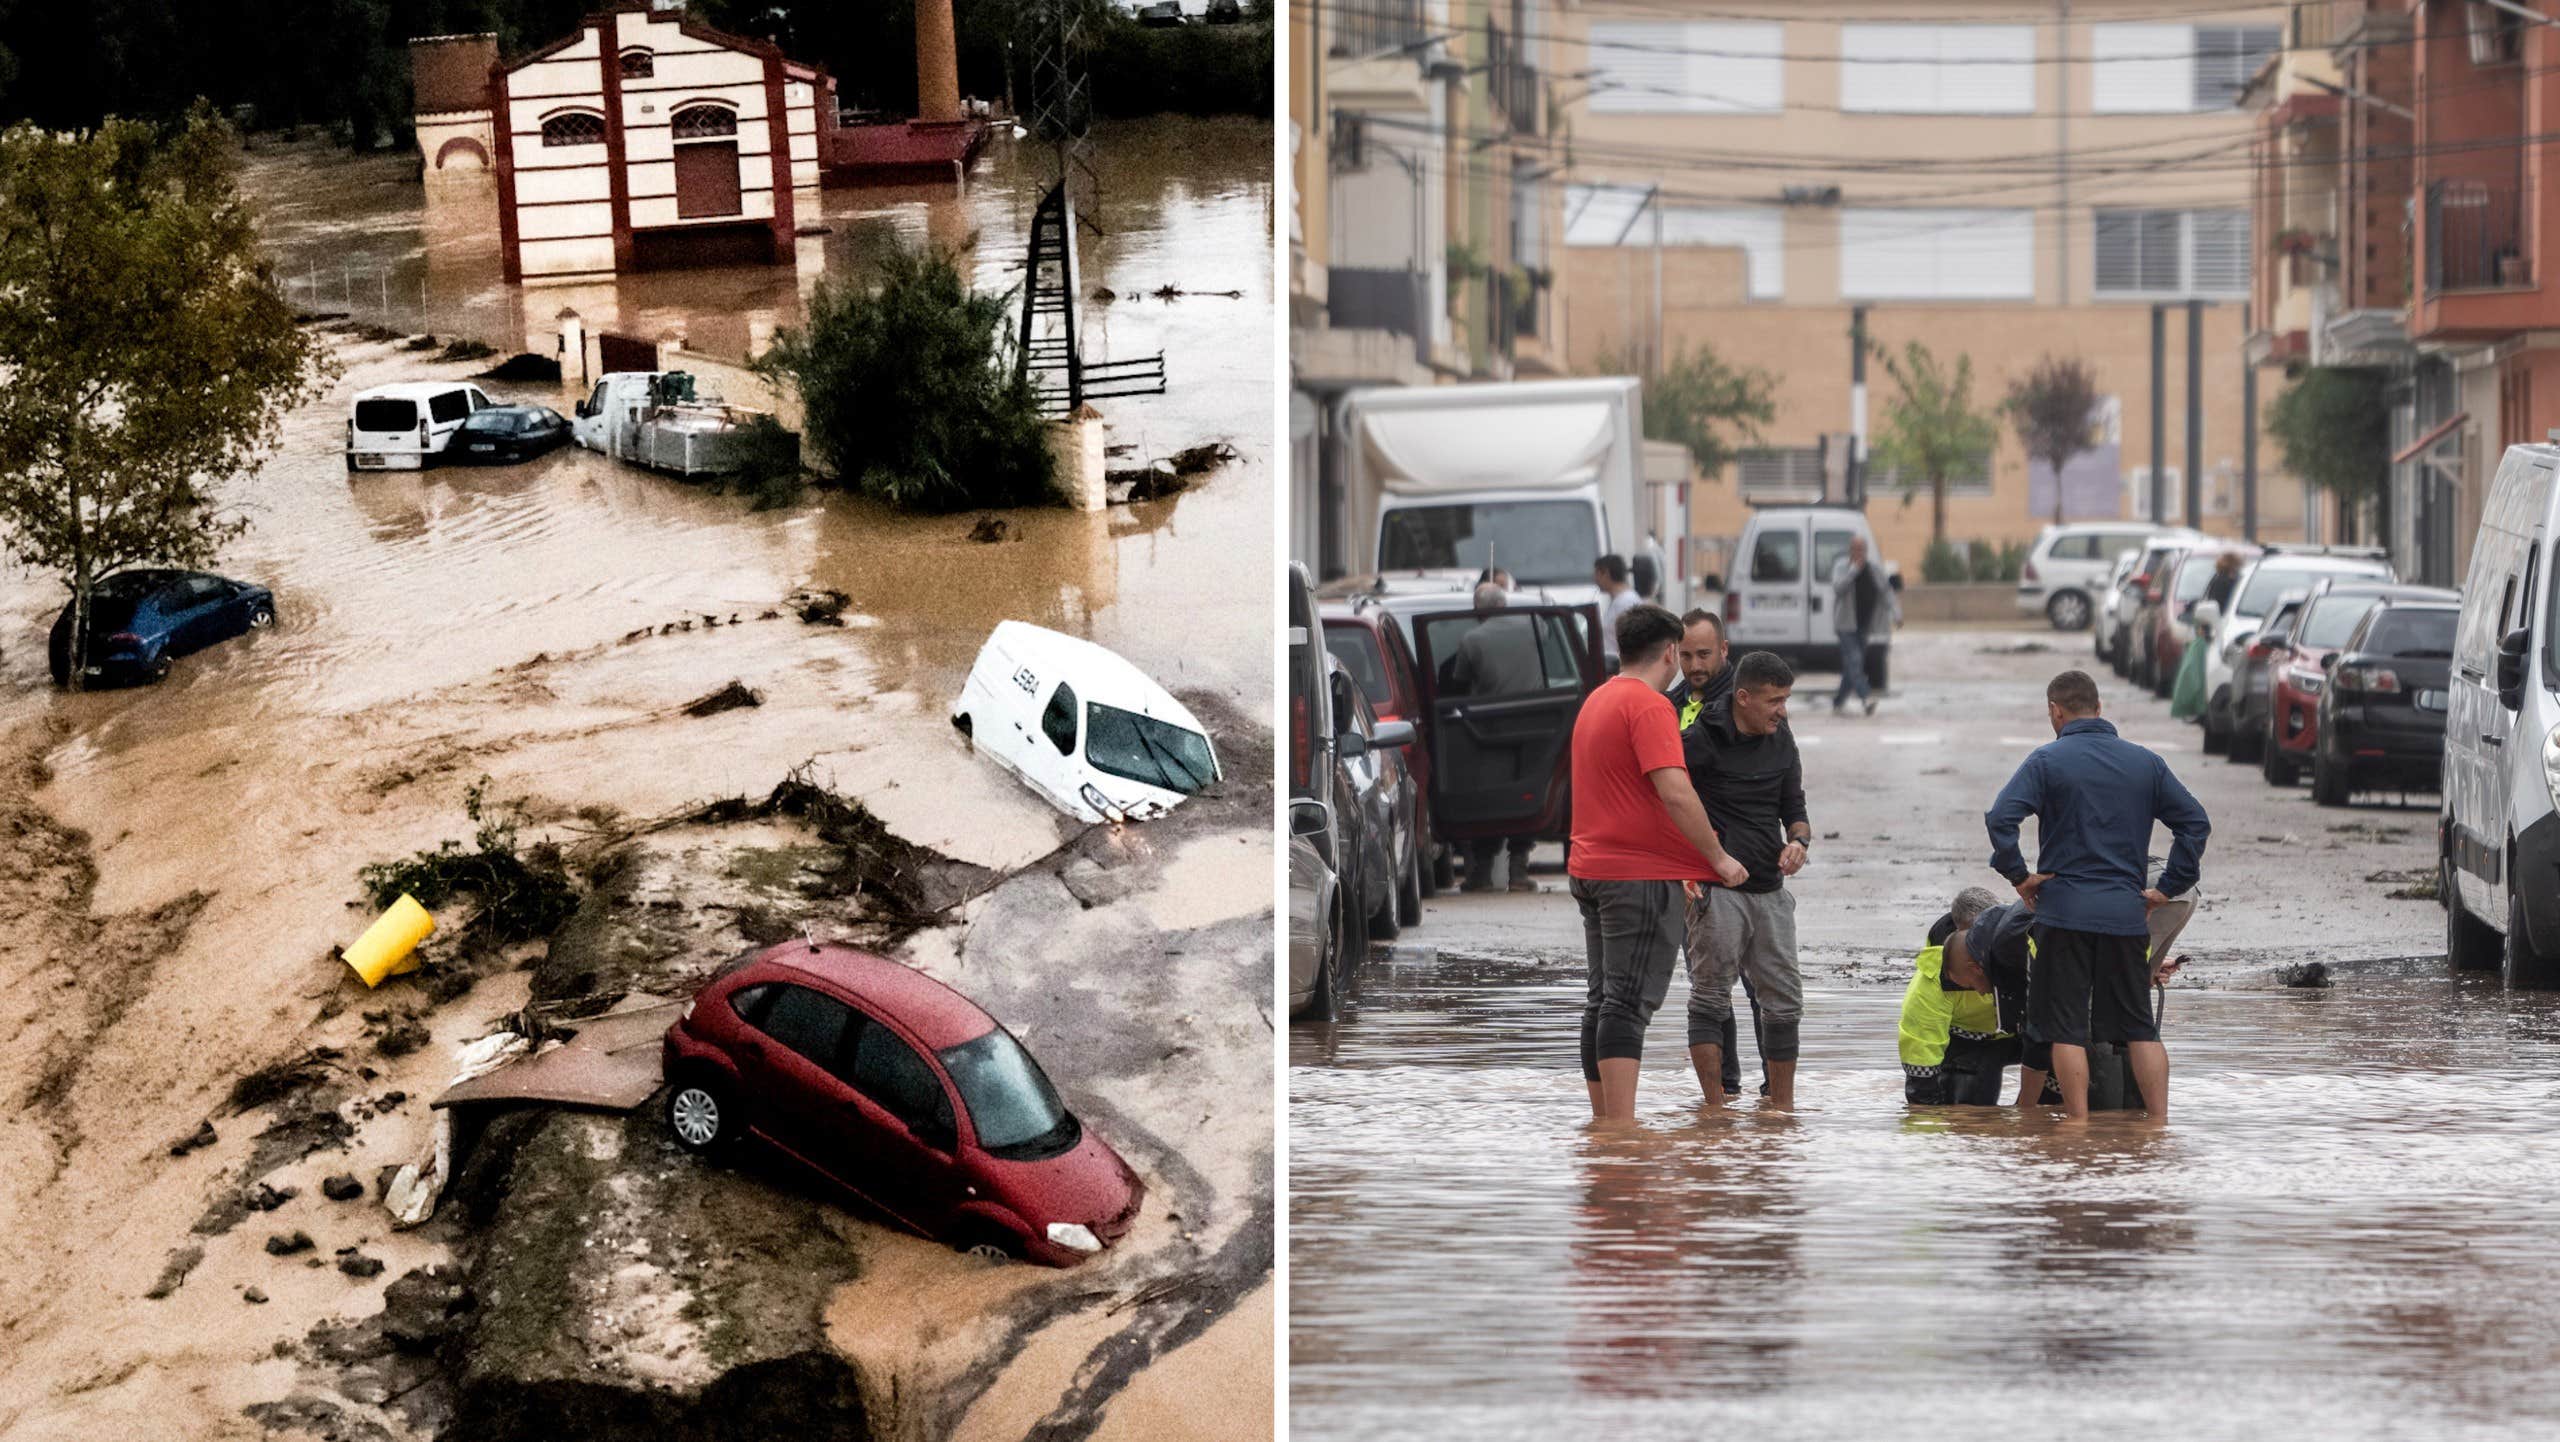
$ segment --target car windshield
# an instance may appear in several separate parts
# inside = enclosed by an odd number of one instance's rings
[[[2375,603],[2372,597],[2332,597],[2321,598],[2312,608],[2300,631],[2299,645],[2310,650],[2327,650],[2342,646]]]
[[[353,417],[356,430],[370,432],[404,431],[416,427],[418,412],[414,401],[404,398],[359,399],[355,404]]]
[[[1454,568],[1474,571],[1497,565],[1509,571],[1521,587],[1588,584],[1598,555],[1593,507],[1583,501],[1530,501],[1421,506],[1390,510],[1383,519],[1379,561],[1381,571]]]
[[[2199,554],[2192,557],[2179,569],[2174,598],[2181,603],[2195,601],[2203,596],[2215,571],[2214,556]]]
[[[940,1059],[956,1086],[983,1150],[1009,1159],[1026,1160],[1062,1153],[1078,1141],[1080,1128],[1037,1063],[1010,1033],[1000,1027],[977,1039],[939,1052]]]
[[[473,414],[463,424],[463,429],[477,433],[506,434],[526,429],[531,420],[531,415],[495,408],[488,408]]]
[[[1092,765],[1108,774],[1188,795],[1206,788],[1217,776],[1210,744],[1202,733],[1133,712],[1089,702],[1087,715],[1086,758]]]
[[[2357,565],[2289,566],[2260,565],[2251,572],[2248,582],[2235,599],[2232,609],[2234,615],[2248,617],[2260,616],[2287,590],[2305,586],[2324,576],[2340,578],[2388,578],[2388,568],[2378,563]]]
[[[2359,649],[2366,653],[2412,659],[2451,659],[2459,611],[2451,608],[2427,608],[2391,607],[2377,617]]]
[[[1392,697],[1376,634],[1364,624],[1327,624],[1325,630],[1326,645],[1331,654],[1342,662],[1374,706],[1387,705]]]

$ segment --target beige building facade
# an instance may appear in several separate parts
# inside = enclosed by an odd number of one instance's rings
[[[1976,401],[1987,406],[2042,355],[2078,356],[2094,368],[2107,403],[2092,426],[2115,446],[2111,485],[2077,462],[2064,488],[2072,520],[2146,515],[2151,456],[2153,310],[2167,304],[2163,455],[2169,520],[2186,518],[2188,300],[2202,300],[2199,525],[2238,535],[2248,508],[2243,346],[2252,270],[2250,115],[2236,104],[2250,76],[2284,45],[2285,6],[2245,6],[2169,18],[2150,0],[1903,5],[1884,23],[1872,3],[1758,7],[1780,19],[1682,18],[1676,7],[1595,3],[1554,12],[1548,66],[1584,78],[1551,101],[1552,122],[1574,165],[1554,197],[1558,263],[1553,341],[1574,371],[1625,368],[1696,347],[1774,376],[1775,419],[1761,434],[1765,450],[1691,488],[1697,569],[1717,569],[1716,539],[1738,534],[1750,504],[1820,496],[1826,436],[1837,456],[1854,428],[1851,322],[1862,307],[1870,340],[1898,354],[1909,340],[1973,361]],[[2053,517],[2006,425],[1999,444],[1950,492],[1950,540],[2026,540]],[[1870,475],[1870,511],[1886,554],[1916,575],[1930,534],[1926,493],[1901,506],[1895,476]],[[2262,442],[2256,451],[2256,533],[2267,539],[2301,539],[2318,511]],[[1894,386],[1869,362],[1867,434],[1880,430]]]

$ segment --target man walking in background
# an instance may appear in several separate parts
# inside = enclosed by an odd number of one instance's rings
[[[1666,992],[1683,933],[1682,882],[1741,884],[1750,874],[1720,843],[1690,780],[1672,707],[1664,694],[1675,669],[1681,621],[1662,607],[1638,605],[1621,618],[1616,630],[1623,667],[1586,699],[1575,722],[1571,743],[1571,887],[1584,923],[1588,977],[1580,1040],[1582,1066],[1595,1119],[1631,1121],[1644,1032]]]
[[[1594,584],[1600,592],[1599,617],[1604,658],[1608,669],[1615,671],[1623,664],[1620,642],[1617,632],[1618,622],[1633,608],[1641,603],[1630,582],[1628,565],[1622,556],[1612,553],[1601,556],[1595,563],[1593,573]]]
[[[1706,609],[1692,609],[1682,618],[1684,629],[1678,652],[1680,679],[1669,693],[1680,728],[1687,732],[1707,705],[1729,696],[1733,688],[1732,670],[1727,664],[1727,649],[1720,618]]]
[[[2101,716],[2097,684],[2084,672],[2069,669],[2048,684],[2048,717],[2057,739],[2029,754],[1985,817],[1992,848],[1991,864],[2035,913],[2028,1003],[2030,1038],[2051,1046],[2052,1068],[2069,1118],[2087,1117],[2089,1085],[2088,1043],[2092,1040],[2124,1044],[2146,1108],[2156,1121],[2167,1118],[2168,1060],[2149,1006],[2148,911],[2194,886],[2211,826],[2206,813],[2158,755],[2124,740]],[[2154,821],[2167,824],[2173,837],[2169,860],[2155,889],[2144,886],[2149,844]],[[2019,851],[2020,824],[2030,815],[2039,822],[2039,856],[2032,872]]]
[[[1846,555],[1835,561],[1830,578],[1834,624],[1841,657],[1841,680],[1833,701],[1834,713],[1841,711],[1854,694],[1868,716],[1874,713],[1876,704],[1867,679],[1865,649],[1870,638],[1900,624],[1899,603],[1881,566],[1871,563],[1864,536],[1851,538]]]
[[[1689,908],[1686,948],[1691,982],[1687,1029],[1692,1060],[1709,1107],[1725,1102],[1724,1061],[1733,1037],[1732,987],[1737,978],[1748,978],[1757,1014],[1756,1027],[1770,1101],[1779,1110],[1791,1110],[1802,998],[1792,896],[1783,885],[1806,861],[1811,835],[1803,788],[1800,756],[1785,717],[1794,677],[1784,660],[1769,652],[1752,652],[1735,663],[1732,694],[1707,708],[1683,738],[1689,778],[1706,807],[1709,823],[1748,873],[1742,881],[1706,887]]]

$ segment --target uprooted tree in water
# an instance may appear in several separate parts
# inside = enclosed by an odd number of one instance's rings
[[[1012,312],[1004,297],[974,292],[952,260],[937,252],[896,246],[883,256],[878,284],[823,282],[810,299],[806,326],[782,331],[758,368],[795,385],[804,407],[806,438],[814,458],[852,488],[893,505],[927,511],[1051,503],[1059,499],[1045,428],[1030,381],[1011,364],[1001,341]]]
[[[0,544],[26,565],[61,575],[73,598],[72,655],[84,654],[94,585],[106,573],[143,561],[202,566],[247,523],[203,495],[204,480],[241,474],[276,440],[286,412],[317,394],[329,368],[317,338],[297,325],[257,248],[253,216],[236,189],[236,145],[228,126],[202,111],[169,128],[115,119],[88,133],[50,133],[22,123],[0,133],[0,451]]]

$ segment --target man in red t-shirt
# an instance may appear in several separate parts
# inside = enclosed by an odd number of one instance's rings
[[[1585,700],[1572,735],[1570,886],[1584,921],[1589,982],[1581,1029],[1581,1061],[1596,1119],[1631,1121],[1644,1029],[1664,998],[1685,929],[1684,881],[1742,883],[1749,873],[1723,849],[1689,776],[1674,710],[1664,693],[1676,674],[1681,621],[1667,609],[1647,604],[1628,610],[1615,625],[1621,669]]]

